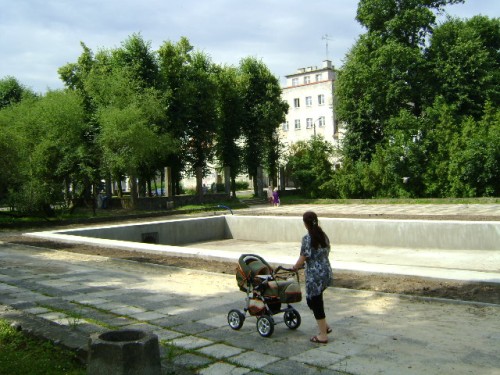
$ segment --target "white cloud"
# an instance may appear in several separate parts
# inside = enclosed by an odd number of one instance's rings
[[[279,78],[292,73],[299,67],[320,65],[326,57],[326,41],[321,38],[328,33],[328,57],[338,67],[363,29],[355,20],[357,2],[353,0],[318,0],[306,2],[298,0],[262,0],[248,1],[214,0],[209,1],[195,0],[172,1],[164,0],[79,0],[0,0],[0,52],[0,78],[10,75],[15,77],[22,83],[38,92],[44,92],[48,88],[57,89],[63,87],[56,70],[67,63],[76,61],[82,51],[80,45],[81,41],[93,50],[118,47],[128,36],[139,32],[156,50],[165,40],[178,41],[181,36],[186,36],[194,47],[208,53],[215,63],[237,65],[242,58],[249,56],[260,58]],[[447,8],[449,13],[464,18],[480,13],[492,17],[499,16],[500,4],[486,0],[469,0],[466,5],[455,5]]]

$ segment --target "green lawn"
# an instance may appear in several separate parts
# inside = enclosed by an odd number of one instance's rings
[[[55,346],[49,342],[28,338],[21,333],[11,328],[9,323],[0,319],[0,374],[5,375],[82,375],[86,374],[85,367],[78,361],[73,353]]]

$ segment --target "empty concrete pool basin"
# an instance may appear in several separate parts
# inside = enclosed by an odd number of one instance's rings
[[[39,232],[27,234],[47,239],[151,253],[162,253],[178,256],[194,256],[208,259],[236,261],[241,253],[264,253],[268,262],[283,264],[294,264],[299,252],[301,239],[305,232],[301,217],[269,216],[248,216],[226,215],[144,222],[122,225],[96,226],[65,230]],[[320,224],[329,236],[333,245],[331,257],[335,267],[348,269],[369,270],[368,264],[378,263],[399,266],[416,266],[449,269],[463,268],[463,264],[476,271],[500,272],[500,222],[472,221],[447,221],[322,218]]]

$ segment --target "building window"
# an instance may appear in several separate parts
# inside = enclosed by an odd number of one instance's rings
[[[305,99],[306,105],[308,107],[312,106],[312,98],[311,96],[307,96]]]
[[[292,81],[292,86],[298,86],[298,78],[293,78]]]
[[[311,129],[313,126],[313,119],[311,118],[307,118],[306,121],[306,127],[307,129]]]
[[[305,76],[304,79],[304,84],[309,84],[310,82],[310,76]]]
[[[325,103],[325,99],[324,94],[320,94],[322,95],[318,95],[318,104],[320,105],[324,105]]]
[[[299,108],[300,106],[300,100],[299,98],[295,98],[294,101],[294,106],[295,108]]]
[[[322,80],[322,74],[320,73],[321,74],[316,74],[315,76],[316,82],[318,82]]]
[[[325,127],[326,123],[325,121],[325,117],[323,116],[319,118],[318,119],[318,125],[320,128]]]
[[[284,131],[288,131],[289,129],[289,124],[287,120],[286,122],[282,124],[282,130]]]
[[[295,122],[295,130],[300,130],[301,126],[300,123],[300,119],[296,119]]]

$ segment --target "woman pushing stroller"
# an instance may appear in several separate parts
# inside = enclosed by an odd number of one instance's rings
[[[308,233],[302,238],[300,255],[293,268],[296,271],[306,265],[305,275],[306,283],[306,299],[308,307],[312,310],[319,329],[319,333],[310,339],[311,342],[324,344],[328,343],[328,334],[332,331],[327,322],[324,309],[323,294],[324,290],[331,284],[333,278],[333,274],[329,260],[330,246],[329,238],[319,225],[316,213],[309,211],[303,214],[303,221]]]

